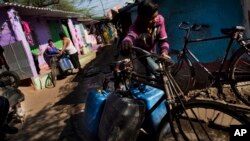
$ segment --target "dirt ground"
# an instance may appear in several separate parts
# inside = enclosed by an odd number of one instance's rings
[[[61,80],[57,80],[57,84],[55,88],[44,89],[40,90],[36,90],[31,86],[23,86],[19,87],[21,91],[25,94],[25,100],[22,104],[26,114],[25,121],[23,125],[19,125],[21,128],[18,133],[14,135],[10,135],[7,137],[9,141],[42,141],[67,140],[71,141],[78,140],[82,140],[81,133],[74,128],[78,126],[75,124],[81,124],[81,117],[84,110],[85,101],[86,95],[90,89],[96,88],[100,88],[101,85],[106,72],[109,71],[109,63],[113,60],[106,57],[112,52],[108,51],[99,51],[101,52],[94,53],[83,62],[81,62],[83,68],[91,68],[94,73],[92,77],[88,77],[84,71],[78,74],[72,74]],[[100,72],[95,75],[95,71]],[[111,47],[107,47],[107,49],[111,49]],[[100,66],[97,68],[92,66]]]
[[[8,136],[8,140],[13,141],[42,141],[46,140],[48,141],[57,140],[61,137],[64,130],[68,125],[68,120],[74,112],[74,110],[82,111],[76,108],[83,107],[84,103],[84,89],[81,89],[81,86],[79,86],[79,80],[82,76],[78,74],[71,74],[65,78],[57,81],[56,87],[52,88],[39,90],[35,90],[33,86],[22,86],[18,88],[25,94],[25,100],[22,104],[26,114],[25,120],[24,124],[20,126],[21,128],[17,134]],[[82,67],[91,61],[95,57],[95,53],[91,53],[87,58],[82,64]],[[74,98],[75,95],[78,98]]]

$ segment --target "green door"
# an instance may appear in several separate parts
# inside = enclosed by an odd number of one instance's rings
[[[62,41],[59,36],[59,34],[62,30],[62,29],[59,22],[57,21],[53,21],[49,20],[48,22],[49,30],[51,34],[52,39],[55,45],[58,49],[61,49],[63,45]]]
[[[66,36],[70,38],[69,29],[67,25],[67,21],[66,20],[62,20],[61,22],[62,24],[62,28]]]

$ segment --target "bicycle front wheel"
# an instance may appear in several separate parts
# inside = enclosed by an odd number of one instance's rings
[[[193,100],[184,104],[184,108],[179,106],[173,110],[174,115],[175,119],[173,120],[178,136],[178,140],[183,140],[196,141],[200,140],[205,141],[228,141],[230,137],[229,133],[231,125],[240,125],[249,124],[249,118],[244,115],[238,112],[232,107],[227,107],[230,106],[218,102],[205,100]],[[169,133],[164,135],[164,134],[168,125],[166,121],[163,125],[167,125],[165,126],[161,126],[161,129],[159,133],[158,140],[159,141],[175,140],[173,136]]]
[[[16,72],[12,71],[4,71],[6,72],[2,72],[0,75],[0,81],[3,81],[6,86],[10,86],[16,88],[18,88],[21,82],[20,78]]]
[[[55,64],[54,63],[51,67],[51,80],[54,87],[56,86],[57,74],[57,65]]]
[[[234,92],[239,99],[247,105],[250,106],[250,52],[243,48],[237,51],[233,57],[233,59],[232,63],[230,67],[230,74],[231,86]]]
[[[191,62],[184,56],[180,56],[175,55],[171,56],[173,59],[174,60],[178,59],[177,60],[177,61],[173,66],[171,69],[171,73],[175,80],[177,82],[181,89],[184,93],[185,94],[187,94],[192,87],[194,86],[194,67],[193,69]]]

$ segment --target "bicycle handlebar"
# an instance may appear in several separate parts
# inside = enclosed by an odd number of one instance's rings
[[[115,90],[117,90],[128,91],[130,88],[130,84],[135,84],[136,86],[140,83],[154,87],[163,90],[166,94],[166,98],[168,102],[174,102],[176,97],[180,98],[179,97],[179,95],[183,95],[183,93],[178,85],[175,81],[170,72],[169,68],[170,65],[174,64],[172,60],[169,58],[163,57],[159,55],[152,53],[149,52],[141,48],[134,46],[130,49],[133,50],[135,54],[135,55],[139,55],[136,53],[141,53],[139,57],[133,58],[132,59],[133,53],[129,58],[118,61],[117,61],[113,67],[114,85]],[[144,57],[148,59],[147,57],[151,57],[154,59],[150,59],[148,60],[154,61],[155,58],[156,60],[155,62],[158,66],[159,67],[154,69],[155,72],[151,72],[155,75],[154,76],[142,74],[137,72],[134,67],[133,60],[141,58]]]
[[[58,57],[62,55],[60,54],[49,54],[51,55],[47,54],[48,57]]]
[[[190,30],[194,31],[198,31],[202,29],[203,28],[207,28],[210,26],[203,24],[191,24],[188,22],[181,22],[178,27],[180,28],[178,29],[182,29],[188,31],[189,30],[190,32]]]
[[[132,50],[138,51],[146,55],[143,55],[143,57],[153,57],[157,59],[156,61],[158,61],[166,63],[169,65],[173,65],[174,64],[173,60],[172,60],[169,58],[164,57],[154,53],[151,53],[139,47],[134,46],[133,45]]]
[[[147,83],[147,81],[153,81],[158,82],[159,80],[152,79],[150,76],[146,76],[138,74],[133,68],[133,60],[136,59],[150,57],[154,58],[157,65],[158,63],[159,67],[156,71],[160,73],[164,73],[168,71],[169,70],[166,70],[168,66],[170,66],[174,64],[174,62],[169,58],[164,57],[157,54],[151,53],[141,48],[134,46],[130,49],[133,50],[136,52],[142,53],[142,55],[135,57],[137,58],[132,58],[132,56],[130,56],[129,60],[128,58],[115,62],[114,63],[115,66],[110,66],[112,70],[118,73],[124,72],[122,73],[124,74],[128,74],[136,77],[137,79],[142,78],[146,81],[143,82]],[[117,76],[121,76],[120,75],[117,75]],[[125,75],[121,75],[122,76],[124,76]]]
[[[179,29],[188,30],[191,28],[190,24],[187,22],[182,22],[178,25]]]

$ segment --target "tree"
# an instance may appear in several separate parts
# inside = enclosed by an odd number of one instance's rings
[[[49,8],[61,10],[68,11],[76,12],[81,13],[87,16],[92,16],[91,11],[90,13],[90,8],[78,8],[77,5],[80,5],[82,2],[87,1],[92,1],[90,0],[1,0],[4,2],[12,2],[19,3],[25,5],[33,6],[38,7],[47,7]]]
[[[40,6],[46,6],[59,3],[59,0],[3,0],[1,1],[5,2],[20,3],[29,5]]]
[[[52,5],[57,4],[61,1],[59,0],[16,0],[16,2],[21,3],[27,5],[39,7],[44,7]]]
[[[57,4],[51,5],[51,8],[56,9],[64,10],[66,11],[70,11],[82,13],[86,15],[86,16],[90,16],[92,15],[90,11],[92,9],[90,8],[78,8],[77,5],[79,5],[85,0],[59,0],[61,1]]]

